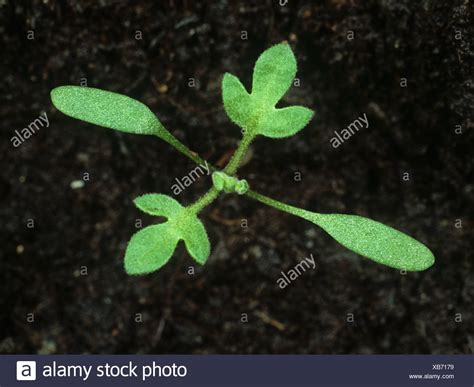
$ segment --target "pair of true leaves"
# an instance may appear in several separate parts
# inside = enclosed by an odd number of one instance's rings
[[[297,69],[296,60],[288,44],[284,43],[273,46],[264,52],[258,59],[254,68],[252,84],[252,92],[248,93],[238,78],[226,72],[222,82],[222,95],[225,110],[231,120],[239,126],[249,131],[254,135],[260,134],[268,137],[279,138],[290,136],[302,129],[312,119],[313,111],[301,106],[293,106],[277,109],[275,105],[292,85]],[[189,208],[184,207],[171,197],[160,194],[148,194],[135,198],[134,203],[140,209],[149,214],[169,218],[165,223],[149,226],[135,234],[130,240],[125,257],[125,268],[128,274],[145,274],[159,269],[171,258],[179,240],[183,240],[190,255],[200,264],[204,264],[210,253],[210,244],[204,225]],[[154,127],[141,124],[143,128],[154,130]]]
[[[275,108],[276,104],[292,85],[297,69],[296,60],[288,44],[282,43],[267,50],[260,56],[255,65],[253,74],[252,93],[248,93],[240,81],[236,76],[226,73],[222,82],[222,95],[225,109],[230,119],[239,126],[249,131],[254,135],[258,134],[274,138],[291,136],[303,128],[311,119],[314,111],[301,106],[292,106],[280,109]],[[200,264],[204,264],[210,253],[210,244],[204,225],[189,208],[184,207],[171,197],[160,194],[148,194],[135,198],[134,203],[140,209],[149,214],[169,218],[165,223],[149,226],[135,234],[130,241],[125,256],[125,268],[128,274],[142,274],[154,271],[163,266],[171,257],[179,240],[183,240],[190,255]]]

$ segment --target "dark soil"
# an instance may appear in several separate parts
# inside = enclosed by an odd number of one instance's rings
[[[472,353],[474,349],[473,156],[472,5],[470,1],[387,0],[371,1],[337,0],[318,2],[290,0],[284,7],[276,1],[191,1],[143,2],[96,0],[70,2],[29,0],[4,2],[0,9],[2,94],[0,106],[1,130],[0,353]],[[300,86],[292,89],[282,104],[301,104],[316,109],[316,118],[302,132],[286,140],[258,139],[253,146],[250,161],[239,172],[258,191],[294,205],[319,212],[340,212],[369,216],[410,234],[430,247],[438,261],[426,272],[403,274],[347,251],[314,225],[236,195],[223,196],[201,214],[214,248],[208,263],[189,276],[193,262],[181,245],[164,269],[146,277],[128,277],[123,270],[123,254],[138,218],[148,225],[155,221],[136,210],[132,198],[151,191],[172,195],[171,185],[194,165],[162,141],[149,137],[123,134],[74,120],[53,109],[48,92],[58,85],[81,83],[126,94],[149,105],[171,132],[212,163],[223,165],[239,141],[240,130],[228,120],[222,107],[220,83],[225,70],[234,73],[250,86],[252,66],[263,49],[287,39],[298,58]],[[317,260],[316,270],[305,273],[283,291],[275,284],[282,270],[287,270],[311,253]],[[371,124],[335,150],[329,139],[365,111]],[[45,111],[51,124],[14,149],[9,139]],[[210,188],[210,178],[202,178],[178,197],[185,205]],[[72,189],[70,183],[86,175],[90,178],[81,189]],[[242,217],[248,220],[248,229],[240,227]],[[190,77],[196,80],[196,87],[188,87]],[[301,172],[302,181],[295,181],[295,172]]]

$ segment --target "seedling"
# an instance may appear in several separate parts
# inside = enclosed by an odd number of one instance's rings
[[[254,66],[252,88],[250,94],[235,75],[225,73],[222,83],[222,93],[224,109],[231,120],[242,129],[243,134],[240,144],[224,169],[220,171],[213,167],[212,181],[213,185],[205,194],[189,205],[183,206],[170,196],[153,193],[140,196],[134,200],[136,207],[145,213],[166,218],[165,222],[149,226],[134,234],[128,244],[125,254],[124,264],[126,272],[131,275],[147,274],[159,269],[169,261],[179,241],[183,240],[188,252],[197,263],[204,264],[210,255],[210,242],[204,226],[198,217],[199,213],[222,193],[236,193],[256,200],[262,203],[302,218],[320,227],[346,248],[384,265],[408,271],[420,271],[429,268],[434,262],[434,256],[426,246],[409,236],[381,223],[361,216],[341,214],[322,214],[291,206],[261,194],[249,188],[247,181],[238,179],[236,174],[245,154],[255,137],[259,135],[271,138],[284,138],[294,135],[307,125],[313,115],[313,111],[303,106],[275,107],[293,83],[297,68],[296,60],[288,44],[284,42],[268,49],[261,54]],[[147,106],[126,96],[94,88],[73,86],[61,86],[52,90],[51,96],[54,106],[66,115],[101,126],[124,132],[145,135],[154,135],[162,139],[196,163],[203,164],[204,160],[194,153],[169,132]]]

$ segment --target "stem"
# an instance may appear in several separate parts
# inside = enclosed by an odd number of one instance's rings
[[[238,168],[242,159],[255,136],[246,130],[244,133],[243,137],[232,157],[225,168],[224,168],[223,172],[230,175],[234,174]],[[210,204],[219,196],[220,192],[213,186],[207,193],[195,202],[188,207],[192,212],[199,213],[202,209]],[[214,168],[211,166],[212,170]]]
[[[161,133],[159,137],[195,163],[202,165],[207,163],[212,171],[216,171],[219,170],[190,149],[174,136],[170,132],[166,131],[165,133]],[[232,175],[236,172],[242,159],[247,151],[251,143],[255,137],[249,130],[245,130],[243,137],[231,159],[223,171],[227,174]]]
[[[298,208],[278,201],[263,195],[249,189],[246,194],[250,197],[262,203],[270,206],[282,211],[289,213],[293,215],[304,219],[325,229],[323,224],[320,222],[323,221],[326,215],[320,213],[308,211],[304,209]]]
[[[236,172],[251,143],[255,137],[249,130],[245,130],[243,137],[232,157],[225,168],[223,172],[227,174],[232,175]],[[172,146],[187,157],[196,163],[202,165],[207,163],[212,171],[219,170],[193,152],[185,145],[169,132],[167,132],[163,135],[159,137]],[[210,204],[219,196],[220,192],[214,186],[204,194],[204,195],[192,204],[187,207],[196,214],[200,212],[204,208]]]
[[[233,155],[231,159],[223,171],[230,175],[234,174],[238,168],[242,159],[255,136],[246,130],[239,145]],[[180,152],[196,163],[201,165],[206,163],[206,161],[194,153],[185,145],[172,135],[170,133],[169,136],[163,137],[164,140]],[[220,192],[214,186],[204,194],[204,195],[192,204],[187,207],[196,214],[200,212],[204,208],[209,205],[219,196]],[[208,163],[210,169],[214,171],[218,169]]]
[[[286,204],[271,198],[249,189],[246,194],[248,196],[262,203],[293,215],[307,219],[308,215],[315,215],[316,213],[309,212],[305,210]]]
[[[168,132],[166,136],[161,136],[159,137],[172,146],[181,153],[183,154],[191,160],[196,163],[202,165],[206,163],[207,162],[198,155],[192,151],[185,145],[170,133]],[[214,170],[215,168],[214,167],[210,165],[210,168]]]
[[[251,143],[255,137],[246,130],[238,147],[223,172],[230,175],[234,174],[237,170],[242,159]],[[246,195],[262,203],[275,208],[299,217],[303,216],[304,210],[300,209],[278,201],[249,189],[245,194]],[[206,161],[192,151],[175,137],[170,132],[168,137],[160,137],[165,141],[194,162],[201,165],[206,163]],[[219,196],[219,191],[213,187],[200,198],[189,206],[190,210],[197,214],[204,208],[209,205]],[[219,169],[208,163],[209,168],[213,171],[217,171]]]
[[[208,190],[205,194],[196,201],[187,207],[188,208],[193,212],[196,214],[200,212],[202,209],[210,204],[218,197],[220,192],[215,188],[213,186],[212,188]]]
[[[243,137],[227,166],[224,168],[223,172],[229,175],[233,175],[237,170],[251,143],[255,137],[250,130],[245,130]]]
[[[320,216],[320,214],[313,213],[299,208],[288,205],[249,189],[245,194],[246,195],[262,203],[277,209],[291,214],[300,217],[307,219],[311,217],[314,222],[315,216]],[[246,130],[239,145],[223,172],[229,175],[233,175],[237,170],[241,161],[249,147],[255,136]],[[206,161],[193,152],[170,133],[169,136],[161,138],[180,152],[196,163],[201,165],[206,164]],[[220,192],[214,186],[200,198],[187,207],[196,214],[209,205],[219,196]],[[208,163],[209,168],[213,171],[217,171],[219,169]]]

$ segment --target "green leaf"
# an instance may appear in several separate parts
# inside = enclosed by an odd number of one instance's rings
[[[395,268],[410,271],[418,271],[425,270],[434,264],[435,259],[432,253],[426,246],[409,236],[397,230],[376,221],[356,215],[334,214],[321,214],[294,207],[253,191],[249,190],[247,195],[260,202],[312,222],[322,228],[345,247],[359,254],[369,258],[379,263]]]
[[[238,78],[233,75],[226,73],[223,78],[222,87],[223,100],[226,113],[233,122],[250,133],[252,137],[259,134],[272,138],[281,138],[291,136],[306,126],[313,116],[313,111],[301,106],[292,106],[280,109],[275,108],[276,103],[280,100],[292,84],[296,73],[296,60],[289,45],[285,42],[276,45],[263,52],[257,60],[254,67],[252,91],[250,95]]]
[[[248,126],[249,120],[252,115],[252,110],[250,94],[245,89],[245,88],[237,77],[229,73],[225,73],[222,83],[222,88],[223,104],[226,112],[232,122],[243,128]]]
[[[297,66],[295,57],[289,45],[285,42],[273,46],[262,53],[256,62],[253,74],[252,97],[260,106],[268,108],[274,106],[281,98],[291,86],[296,74]]]
[[[51,98],[53,103],[56,108],[68,116],[97,125],[129,133],[148,135],[156,135],[163,138],[169,138],[170,134],[163,126],[156,116],[147,106],[140,102],[127,96],[95,88],[75,86],[61,86],[51,90]]]
[[[160,224],[149,226],[138,232],[133,235],[127,247],[124,260],[125,271],[130,275],[138,275],[147,274],[157,270],[167,263],[174,251],[178,242],[178,238],[172,231],[168,222]]]
[[[204,226],[201,221],[197,218],[190,218],[186,223],[181,226],[181,235],[183,240],[190,255],[200,264],[204,264],[207,260],[210,254],[210,244],[209,239]]]
[[[156,216],[163,216],[169,219],[164,223],[147,227],[134,235],[129,244],[125,256],[125,267],[128,274],[146,274],[159,269],[167,262],[173,253],[179,240],[183,240],[190,255],[200,264],[205,264],[210,254],[210,243],[204,226],[195,213],[191,208],[185,207],[168,195],[150,193],[138,197],[133,201],[138,208],[146,213]]]
[[[177,217],[184,207],[177,201],[171,197],[166,195],[150,193],[138,197],[134,199],[134,205],[142,211],[151,215],[158,216],[163,216],[169,218]]]
[[[312,110],[301,106],[290,106],[290,107],[279,109],[274,109],[267,114],[261,122],[259,126],[259,133],[270,138],[282,138],[294,135],[296,133],[306,126],[312,118],[314,113]]]
[[[408,271],[419,271],[424,270],[433,265],[435,259],[433,253],[424,245],[413,238],[395,229],[373,220],[361,216],[340,214],[319,214],[301,210],[305,212],[305,218],[321,227],[338,242],[347,248],[357,253],[373,260],[379,263],[398,269],[404,269]]]

